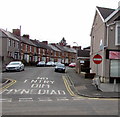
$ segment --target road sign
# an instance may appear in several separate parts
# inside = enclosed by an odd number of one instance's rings
[[[96,54],[93,58],[93,62],[96,64],[100,64],[102,61],[102,57],[98,54]]]

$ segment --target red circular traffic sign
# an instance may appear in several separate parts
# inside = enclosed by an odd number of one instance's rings
[[[93,58],[93,62],[96,64],[100,64],[102,61],[102,57],[98,54],[96,54]]]

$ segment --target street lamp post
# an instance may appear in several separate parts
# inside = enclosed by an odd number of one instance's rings
[[[76,44],[77,44],[78,47],[78,43],[77,42],[72,42]]]
[[[77,58],[78,56],[78,51],[79,49],[78,48],[79,46],[77,42],[72,42],[77,45],[77,49],[76,47],[77,53]]]

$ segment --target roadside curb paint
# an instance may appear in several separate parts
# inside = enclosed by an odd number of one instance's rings
[[[6,85],[1,88],[0,89],[0,95],[3,91],[4,93],[4,90],[8,88],[17,82],[15,81],[17,80],[13,80],[8,78],[6,79],[10,80],[10,82],[6,84]]]
[[[67,89],[71,96],[73,96],[79,98],[84,98],[92,100],[92,99],[97,100],[120,100],[119,97],[107,97],[103,96],[99,97],[95,96],[91,96],[83,94],[80,94],[77,90],[76,94],[77,92],[76,96],[74,93],[70,87],[70,86],[67,80],[68,80],[71,78],[69,76],[69,79],[65,77],[67,77],[68,76],[63,76],[63,80]],[[77,89],[73,86],[76,91]],[[69,81],[69,82],[70,82],[71,81]],[[68,87],[69,87],[69,88],[68,89]],[[72,92],[72,93],[71,94],[71,92]]]
[[[76,97],[78,95],[75,95],[73,91],[72,91],[68,82],[65,76],[62,76],[65,86],[70,95]]]

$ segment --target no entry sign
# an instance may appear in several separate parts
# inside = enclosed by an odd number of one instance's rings
[[[93,58],[93,62],[96,64],[100,64],[102,61],[102,57],[98,54],[96,54]]]

